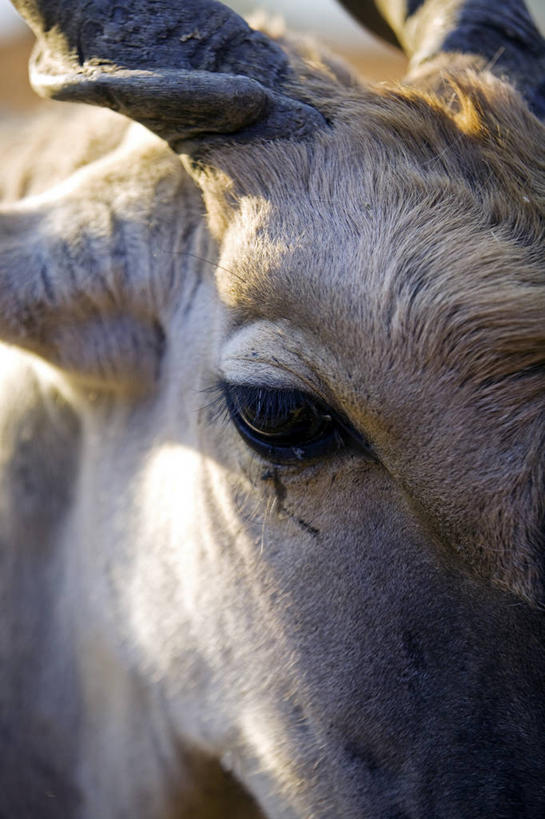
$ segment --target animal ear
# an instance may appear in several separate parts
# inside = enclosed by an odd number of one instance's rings
[[[133,390],[144,390],[155,380],[162,352],[163,336],[158,319],[158,305],[145,287],[141,273],[149,253],[149,238],[136,221],[137,206],[126,202],[122,219],[102,194],[104,187],[85,168],[78,176],[44,194],[0,207],[0,340],[36,354],[86,383]]]
[[[110,108],[138,121],[167,141],[175,150],[186,152],[186,140],[229,135],[238,139],[272,138],[284,136],[303,138],[326,124],[324,118],[315,108],[296,98],[287,90],[291,73],[287,55],[276,42],[251,28],[234,12],[215,0],[187,0],[180,2],[160,0],[65,0],[13,0],[14,5],[31,26],[38,39],[31,63],[31,82],[38,93],[55,99],[90,103]]]
[[[508,79],[516,86],[533,112],[541,119],[545,119],[545,41],[535,25],[523,0],[502,0],[498,2],[482,0],[376,0],[377,7],[411,60],[411,71],[441,54],[466,54],[481,57],[483,66]],[[340,0],[350,11],[379,35],[384,33],[377,24],[371,0]]]

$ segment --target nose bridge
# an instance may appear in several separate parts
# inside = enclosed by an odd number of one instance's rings
[[[393,726],[390,741],[394,745],[401,737],[407,744],[402,769],[416,783],[411,797],[419,804],[418,816],[543,816],[545,809],[545,791],[543,784],[545,773],[545,664],[543,616],[506,595],[487,594],[486,588],[472,587],[473,594],[463,597],[440,619],[428,621],[424,627],[408,624],[400,630],[400,671],[392,683],[391,696],[403,700],[399,722]],[[480,591],[481,599],[476,601],[474,593]]]
[[[453,568],[419,572],[385,559],[376,572],[365,560],[366,543],[360,543],[359,555],[365,570],[346,591],[344,602],[345,627],[329,643],[327,617],[335,618],[334,605],[325,605],[321,617],[314,607],[315,658],[309,658],[313,645],[299,645],[299,658],[309,685],[303,698],[301,719],[318,746],[323,747],[323,777],[336,777],[359,806],[360,813],[347,808],[347,816],[367,815],[362,805],[369,805],[370,815],[389,815],[395,809],[407,817],[453,817],[543,817],[545,810],[545,615],[505,592],[465,576]],[[307,633],[304,608],[298,607],[299,627]],[[330,594],[335,595],[334,568],[330,573]],[[407,544],[407,560],[417,559]]]

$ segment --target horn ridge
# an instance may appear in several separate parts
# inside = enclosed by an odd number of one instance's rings
[[[522,0],[505,0],[495,5],[485,0],[466,0],[455,5],[453,16],[444,16],[443,28],[435,42],[424,34],[415,44],[415,52],[411,62],[415,66],[440,52],[474,54],[483,58],[487,66],[497,74],[505,76],[514,83],[534,113],[541,118],[545,117],[545,97],[543,84],[536,84],[536,78],[545,76],[545,40],[539,32]],[[441,4],[433,0],[428,0],[416,14],[422,14],[428,4],[431,9]]]
[[[109,107],[140,122],[179,149],[183,140],[224,133],[249,138],[306,138],[312,132],[327,125],[325,118],[315,109],[286,90],[292,72],[287,55],[280,45],[262,33],[251,29],[239,15],[216,0],[116,0],[115,4],[107,0],[13,0],[14,5],[26,18],[38,36],[38,42],[31,64],[31,82],[39,94],[61,100],[84,102]]]

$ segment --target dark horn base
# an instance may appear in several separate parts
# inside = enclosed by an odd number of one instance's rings
[[[373,0],[338,0],[339,4],[345,8],[355,19],[374,34],[397,48],[401,48],[400,44],[395,34],[385,21],[379,12]]]

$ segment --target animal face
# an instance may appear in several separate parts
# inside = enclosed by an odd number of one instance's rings
[[[269,146],[247,152],[240,173],[235,152],[221,154],[221,170],[200,179],[220,246],[215,273],[206,264],[191,307],[197,323],[181,321],[183,299],[171,322],[164,382],[168,391],[169,444],[152,455],[147,485],[154,488],[147,515],[164,503],[165,534],[152,530],[153,543],[171,543],[173,561],[163,564],[176,604],[164,611],[164,575],[145,615],[146,647],[160,667],[165,618],[173,621],[169,634],[185,633],[188,599],[201,643],[190,651],[221,674],[220,694],[214,686],[208,718],[230,752],[230,764],[271,815],[334,810],[350,816],[409,804],[424,812],[440,811],[433,787],[425,785],[435,753],[452,761],[449,777],[455,797],[445,810],[464,810],[478,785],[481,808],[510,798],[501,773],[508,764],[499,750],[490,751],[492,725],[499,748],[517,746],[517,727],[503,716],[530,651],[539,659],[540,618],[494,585],[539,603],[539,509],[531,488],[540,468],[541,413],[539,369],[531,359],[541,347],[530,340],[532,310],[518,331],[514,304],[536,296],[538,245],[530,242],[532,218],[524,242],[514,236],[510,221],[490,227],[502,183],[499,173],[486,193],[461,174],[452,182],[452,165],[465,169],[464,134],[452,121],[446,142],[432,145],[423,159],[410,154],[410,140],[378,165],[387,137],[374,141],[372,114],[363,99],[361,116],[309,146]],[[372,100],[384,117],[390,103],[399,118],[413,100]],[[517,721],[531,731],[529,703],[518,700]],[[466,767],[468,738],[459,725],[471,726],[471,775]],[[140,569],[139,602],[151,574]],[[525,536],[504,534],[525,519]],[[535,694],[541,687],[537,673],[525,682]],[[498,300],[501,279],[511,302]],[[168,676],[181,678],[175,658]],[[515,652],[511,632],[521,635]],[[478,151],[471,136],[467,151]]]
[[[543,813],[543,500],[543,128],[515,89],[466,56],[405,88],[364,88],[329,61],[318,61],[301,46],[263,39],[229,16],[212,33],[231,31],[212,64],[192,42],[214,38],[184,12],[164,29],[145,76],[137,66],[138,25],[120,51],[124,68],[104,71],[117,18],[96,7],[75,52],[76,20],[59,4],[59,47],[39,2],[28,15],[45,40],[36,64],[56,95],[113,105],[148,126],[122,127],[116,148],[50,189],[3,211],[2,338],[52,363],[54,368],[10,354],[33,383],[32,412],[46,419],[34,455],[41,464],[60,437],[72,453],[73,488],[57,466],[28,493],[23,469],[6,472],[33,509],[41,505],[49,481],[63,486],[61,509],[47,524],[53,557],[40,577],[54,602],[44,663],[55,667],[76,718],[71,727],[77,763],[67,778],[83,806],[66,801],[73,816],[237,815],[283,817],[445,816],[536,816]],[[229,76],[232,110],[210,120]],[[265,53],[279,80],[271,89],[255,57]],[[36,690],[36,714],[55,710],[41,687]],[[10,419],[5,437],[24,440]],[[191,43],[190,55],[177,56],[179,41]],[[173,83],[174,67],[190,85]]]

